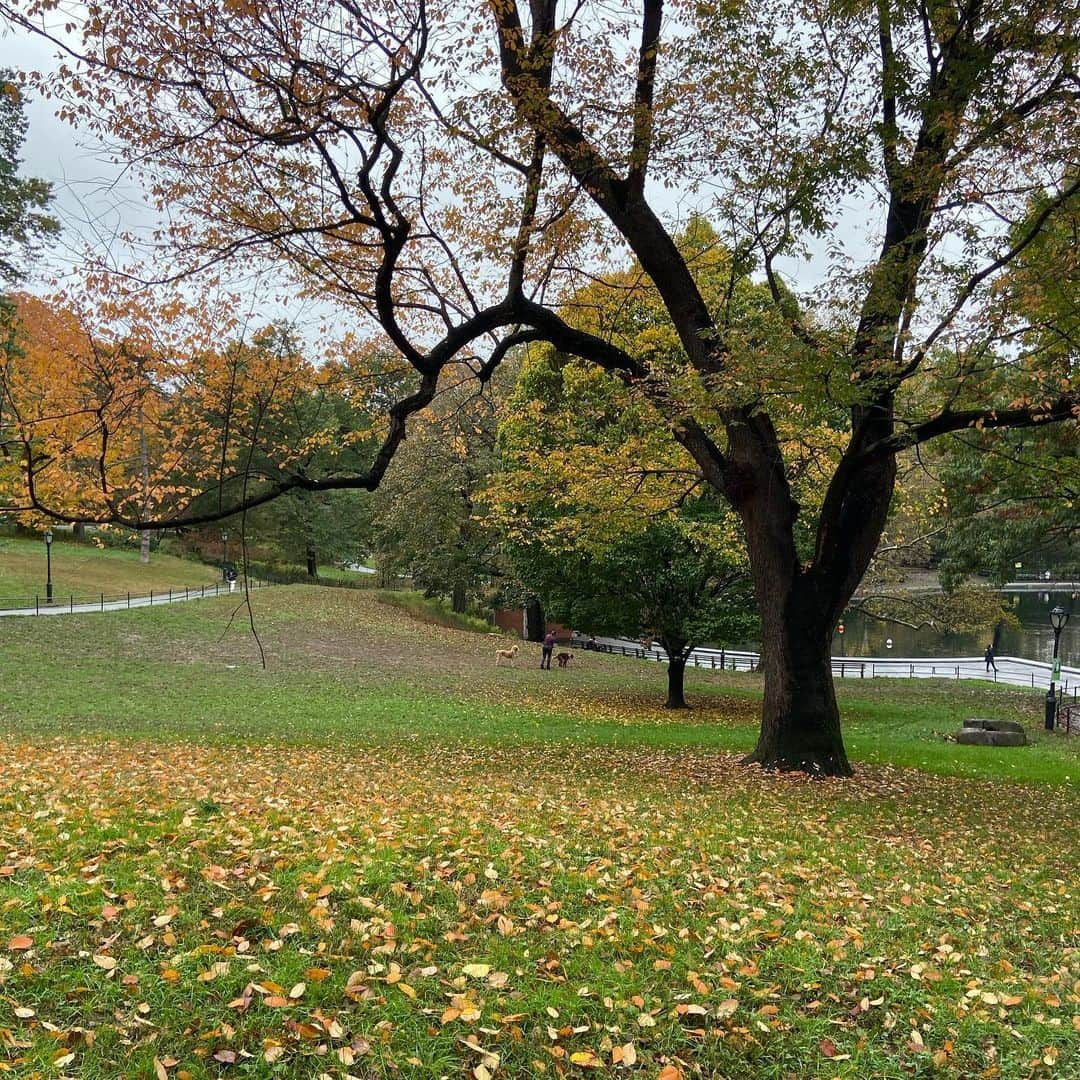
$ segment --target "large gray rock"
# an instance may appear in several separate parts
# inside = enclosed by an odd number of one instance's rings
[[[1002,747],[1027,745],[1027,740],[1023,730],[1017,731],[999,731],[976,728],[964,728],[957,736],[958,744],[975,745],[982,745]]]
[[[963,728],[968,729],[1005,732],[1023,733],[1024,729],[1022,725],[1016,722],[990,719],[968,719],[963,722]]]

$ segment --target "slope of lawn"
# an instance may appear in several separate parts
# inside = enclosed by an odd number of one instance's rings
[[[116,597],[130,591],[134,595],[144,595],[150,592],[212,583],[220,579],[220,571],[214,567],[154,552],[148,564],[140,564],[137,549],[99,548],[91,542],[78,543],[57,540],[52,545],[52,575],[55,598],[66,602],[72,593],[77,599],[98,596]],[[0,536],[0,607],[21,606],[36,596],[45,597],[47,572],[45,544],[41,541]]]
[[[514,668],[493,667],[498,638],[421,623],[359,591],[285,587],[254,594],[255,623],[269,665],[263,671],[244,608],[224,598],[169,609],[0,623],[0,1072],[46,1076],[530,1077],[551,1076],[842,1078],[1080,1077],[1079,741],[1039,733],[1039,695],[981,684],[867,683],[841,688],[856,780],[813,782],[739,766],[737,754],[753,744],[759,686],[752,675],[690,673],[691,713],[664,712],[661,666],[580,653],[569,671],[540,672],[530,645]],[[966,715],[1023,719],[1037,740],[1032,747],[996,753],[945,741]]]

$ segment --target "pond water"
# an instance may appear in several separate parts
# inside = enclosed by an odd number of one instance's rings
[[[945,633],[930,627],[914,630],[904,625],[871,619],[858,612],[849,612],[844,617],[845,635],[834,637],[832,655],[929,657],[942,656],[981,656],[994,634],[991,628],[976,634]],[[996,649],[997,654],[1050,662],[1053,652],[1053,631],[1049,619],[1049,611],[1058,604],[1069,610],[1072,593],[1026,591],[1004,594],[1007,602],[1020,622],[1020,628],[1003,627],[998,631]],[[1080,601],[1073,616],[1062,631],[1060,653],[1065,665],[1080,666]],[[891,650],[885,643],[890,637],[893,643]]]

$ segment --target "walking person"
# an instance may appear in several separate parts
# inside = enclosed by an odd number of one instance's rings
[[[989,643],[984,654],[984,658],[987,672],[989,672],[992,667],[996,674],[995,652],[992,644]]]
[[[548,631],[543,640],[542,645],[542,655],[540,664],[540,668],[550,670],[551,660],[556,638],[554,631]]]

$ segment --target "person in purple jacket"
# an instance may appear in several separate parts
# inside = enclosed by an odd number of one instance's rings
[[[542,647],[542,655],[540,664],[540,668],[550,670],[551,660],[556,638],[554,631],[548,631],[543,640]]]

